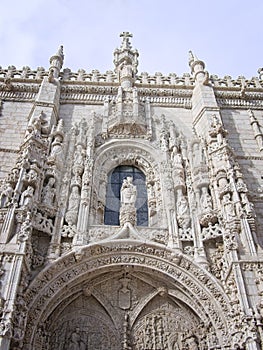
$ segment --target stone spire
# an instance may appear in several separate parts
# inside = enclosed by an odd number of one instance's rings
[[[129,39],[132,37],[132,34],[128,32],[124,32],[119,35],[122,37],[122,41],[121,46],[114,51],[114,56],[115,72],[116,72],[122,87],[125,89],[133,86],[134,84],[136,73],[137,73],[138,59],[137,59],[139,55],[137,50],[133,50]]]
[[[209,72],[205,71],[205,63],[197,58],[196,55],[193,54],[192,51],[189,51],[189,65],[191,69],[191,71],[195,79],[195,81],[205,85],[208,81],[208,73]]]
[[[63,65],[64,59],[63,48],[62,44],[58,49],[57,53],[50,58],[50,62],[49,75],[50,79],[48,80],[52,80],[52,78],[58,78],[60,71]]]

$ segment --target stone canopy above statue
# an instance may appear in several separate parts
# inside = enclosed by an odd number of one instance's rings
[[[119,36],[122,37],[122,42],[121,47],[116,49],[114,52],[114,57],[115,71],[121,84],[122,88],[130,88],[134,85],[135,77],[137,73],[138,59],[137,59],[139,55],[137,49],[133,50],[131,44],[129,40],[132,36],[132,34],[128,32],[124,32]]]

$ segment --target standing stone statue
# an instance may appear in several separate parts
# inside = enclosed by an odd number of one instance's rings
[[[0,208],[5,208],[9,206],[11,204],[14,191],[11,185],[11,184],[8,183],[6,186],[6,188],[1,192],[0,197]]]
[[[73,225],[77,223],[78,213],[79,204],[80,198],[79,187],[77,186],[73,186],[71,190],[70,196],[69,199],[68,207],[65,219],[69,225]]]
[[[212,210],[212,199],[208,191],[207,187],[203,187],[202,189],[201,198],[200,196],[200,201],[202,212],[208,212]]]
[[[226,195],[225,193],[222,199],[223,210],[223,214],[224,218],[226,221],[230,221],[234,219],[235,219],[236,216],[234,204],[231,200],[231,196],[230,193],[226,193]]]
[[[26,190],[21,194],[20,205],[21,206],[23,206],[28,207],[30,204],[34,195],[34,188],[32,186],[28,186]]]
[[[137,194],[137,190],[135,185],[131,182],[133,182],[133,178],[131,177],[127,177],[127,178],[123,180],[123,183],[121,189],[121,198],[120,219],[120,224],[123,225],[127,222],[129,222],[133,225],[135,225],[136,221],[136,212],[135,203]]]
[[[54,186],[55,184],[55,178],[51,177],[50,177],[47,184],[46,185],[43,189],[42,194],[42,199],[44,204],[51,206],[54,204],[55,194],[56,190]]]
[[[123,180],[123,183],[121,189],[121,204],[124,205],[135,205],[136,197],[137,193],[136,186],[132,184],[133,178],[131,177],[127,177],[127,178]]]

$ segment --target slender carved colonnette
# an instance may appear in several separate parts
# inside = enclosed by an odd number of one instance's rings
[[[82,349],[140,350],[151,349],[166,350],[261,349],[263,341],[262,226],[263,197],[262,193],[263,101],[262,68],[253,79],[214,76],[205,71],[205,63],[189,51],[190,72],[180,77],[173,73],[169,75],[138,73],[138,51],[131,46],[131,34],[124,31],[120,47],[114,51],[114,69],[106,72],[63,69],[64,54],[62,45],[50,59],[49,69],[24,67],[18,71],[13,65],[0,71],[0,350],[43,350]]]

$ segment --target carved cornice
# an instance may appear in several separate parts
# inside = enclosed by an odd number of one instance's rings
[[[0,147],[0,152],[7,153],[13,153],[18,154],[20,150],[9,149],[1,148]]]
[[[236,160],[237,159],[252,160],[263,160],[263,156],[247,156],[235,155]]]
[[[218,105],[222,108],[245,108],[262,109],[263,103],[263,92],[258,90],[257,88],[257,91],[252,91],[252,89],[247,90],[243,90],[243,91],[235,89],[227,90],[219,90],[215,89],[215,94],[217,101]]]
[[[82,104],[89,103],[102,105],[104,102],[106,96],[110,102],[115,100],[118,92],[118,84],[110,85],[89,83],[84,84],[66,84],[62,85],[60,99],[61,103],[78,103]],[[177,90],[177,88],[141,87],[140,85],[136,85],[138,92],[140,102],[145,102],[147,98],[149,102],[154,105],[158,105],[178,107],[191,108],[192,89],[185,89],[181,86]]]
[[[10,80],[8,84],[1,82],[0,83],[0,98],[4,100],[28,101],[31,101],[35,99],[37,93],[38,93],[41,84],[37,84],[35,80],[34,83],[30,83],[27,81],[24,83],[16,83],[12,81],[14,80]]]

